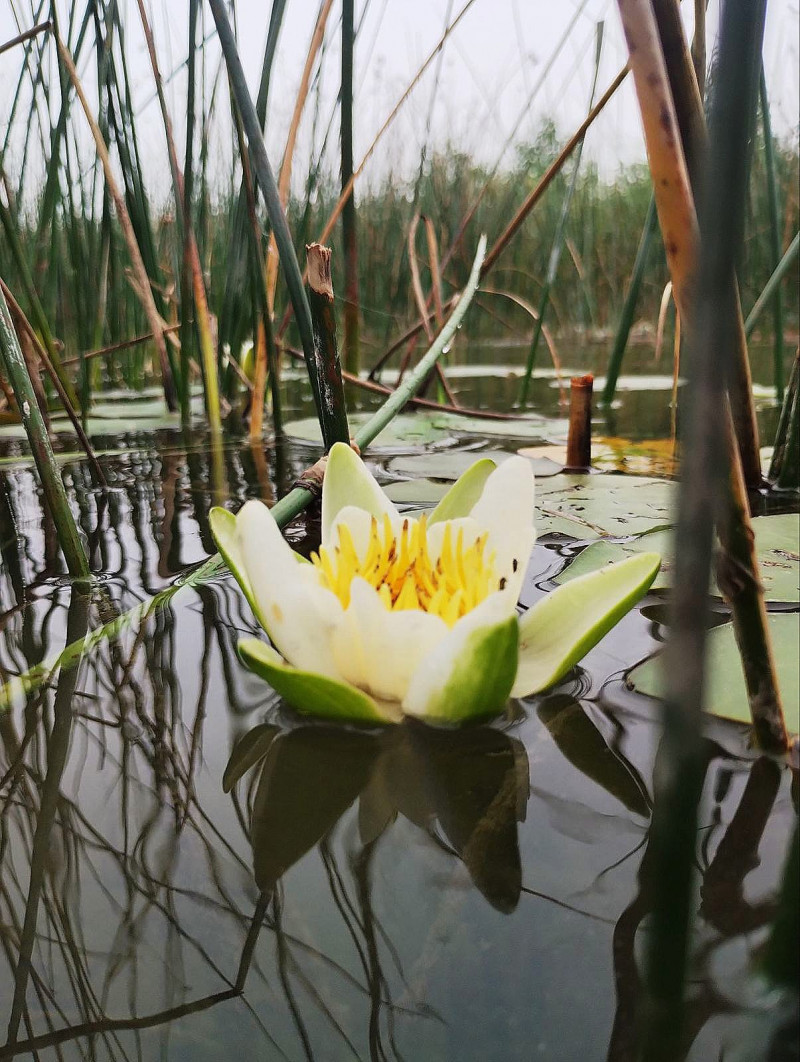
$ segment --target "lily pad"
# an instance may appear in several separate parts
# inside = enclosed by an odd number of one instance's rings
[[[542,534],[552,531],[564,532],[565,523],[571,528],[566,532],[576,538],[589,539],[605,536],[624,536],[640,534],[664,527],[671,519],[675,488],[672,482],[653,478],[612,475],[575,475],[563,474],[544,479],[537,483],[537,533]]]
[[[456,480],[480,458],[491,458],[497,465],[514,455],[508,452],[497,450],[476,452],[459,450],[409,455],[394,458],[388,465],[389,470],[400,475],[420,476],[436,480]],[[531,462],[536,477],[552,476],[561,471],[563,467],[546,458],[534,458]]]
[[[455,432],[512,439],[549,441],[554,437],[565,436],[568,426],[566,421],[552,419],[534,415],[529,415],[511,420],[499,420],[465,416],[453,413],[433,413],[432,422],[441,429]]]
[[[453,440],[447,426],[441,426],[427,414],[400,414],[393,419],[370,446],[370,450],[379,447],[419,447]],[[318,420],[314,417],[308,417],[286,423],[283,427],[284,434],[292,439],[321,444],[321,436]],[[372,417],[370,413],[353,413],[348,419],[352,436]]]
[[[732,624],[724,624],[709,632],[707,650],[708,689],[706,695],[707,711],[720,717],[746,723],[751,721],[748,701],[741,662]],[[800,640],[800,613],[770,615],[768,620],[785,715],[787,729],[793,734],[800,732],[800,667],[797,647]],[[629,674],[628,681],[635,691],[652,697],[662,697],[664,689],[663,669],[660,656],[655,656],[634,668]]]
[[[616,475],[559,474],[537,478],[536,495],[536,535],[559,534],[586,541],[605,537],[642,534],[667,525],[671,517],[675,486],[672,482],[653,478]],[[384,490],[393,501],[424,507],[442,498],[448,485],[423,478],[407,482],[388,484]],[[650,545],[635,552],[658,551],[658,545]],[[471,457],[474,461],[478,455],[472,453]]]
[[[404,505],[410,505],[422,509],[437,505],[447,492],[450,483],[446,481],[435,481],[423,478],[396,482],[385,484],[383,488],[390,500],[397,504]]]
[[[800,534],[800,517],[796,514],[783,514],[755,518],[752,522],[766,601],[800,602],[800,553],[798,549]],[[582,575],[638,553],[656,551],[664,558],[661,571],[652,587],[656,590],[671,586],[673,563],[671,530],[662,530],[646,534],[627,542],[596,542],[587,547],[555,581],[559,583],[566,583]],[[718,595],[719,591],[714,580],[711,592]]]

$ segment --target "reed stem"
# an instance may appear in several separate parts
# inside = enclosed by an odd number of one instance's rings
[[[797,432],[797,426],[795,426],[795,440],[790,437],[790,426],[794,409],[798,402],[798,392],[800,392],[800,347],[797,347],[793,361],[788,384],[785,390],[784,397],[774,442],[773,451],[767,478],[774,483],[779,480],[783,466],[787,447],[792,445],[796,448],[800,443],[796,436]]]
[[[610,355],[606,376],[606,381],[602,396],[602,403],[607,406],[611,404],[614,398],[624,355],[634,318],[639,295],[647,265],[651,243],[658,223],[655,198],[651,197],[639,242],[629,283],[618,324],[613,347]]]
[[[310,311],[300,270],[279,193],[266,151],[257,114],[250,95],[223,0],[209,0],[225,59],[231,85],[248,141],[251,166],[264,197],[299,332],[318,417],[321,425],[325,416],[322,394],[323,381],[317,375],[314,354],[313,332]]]
[[[15,397],[41,481],[46,505],[53,520],[69,573],[75,578],[86,578],[90,574],[86,554],[68,502],[66,494],[37,401],[4,293],[0,286],[0,352],[7,377]]]
[[[326,452],[337,441],[349,443],[350,437],[336,332],[336,325],[334,313],[334,296],[331,274],[331,249],[314,242],[306,248],[309,297],[315,347],[314,354],[319,378],[324,381],[323,395],[327,414],[322,424],[323,440]]]
[[[774,156],[774,144],[765,74],[762,61],[759,85],[759,90],[763,127],[765,165],[769,214],[769,237],[771,261],[774,269],[778,269],[781,259],[781,242],[779,224],[780,213]],[[773,317],[773,366],[776,397],[778,401],[782,401],[784,388],[783,375],[783,335],[784,329],[782,292],[779,284],[774,287],[772,295]]]
[[[344,365],[350,373],[358,373],[360,365],[358,255],[355,194],[352,190],[342,208],[342,232],[344,256],[345,289],[344,316]],[[354,0],[342,0],[342,49],[340,102],[341,128],[341,183],[342,191],[347,188],[353,175],[353,72],[355,27],[354,22]]]
[[[787,272],[797,258],[800,250],[800,232],[798,232],[787,249],[752,308],[745,322],[744,328],[746,336],[750,336],[763,311],[775,294]],[[781,364],[781,380],[784,367]]]

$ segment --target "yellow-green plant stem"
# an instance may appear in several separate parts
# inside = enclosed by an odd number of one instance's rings
[[[89,574],[88,561],[68,501],[24,359],[4,294],[0,287],[0,354],[9,382],[12,387],[41,481],[47,506],[53,519],[69,573],[76,578],[86,578]]]

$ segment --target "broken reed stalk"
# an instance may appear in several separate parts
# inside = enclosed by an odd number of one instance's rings
[[[223,0],[209,0],[226,63],[233,97],[236,101],[248,142],[251,167],[265,201],[299,332],[317,413],[321,424],[326,415],[322,398],[323,382],[317,374],[310,310],[291,235],[266,151],[259,121],[248,88]]]
[[[165,399],[168,409],[174,412],[177,408],[177,395],[167,353],[164,332],[164,324],[157,310],[149,280],[128,211],[114,175],[107,146],[84,93],[80,79],[69,51],[61,38],[57,36],[59,55],[83,109],[103,168],[106,184],[113,200],[118,220],[132,265],[135,283],[134,287],[141,301],[155,344],[159,362]]]
[[[7,301],[18,338],[24,333],[50,378],[93,471],[96,483],[101,486],[108,486],[106,478],[79,418],[38,336],[6,284],[0,278],[0,288]],[[33,382],[33,374],[29,373]]]
[[[166,138],[179,228],[183,234],[184,252],[183,280],[191,277],[191,290],[182,284],[182,294],[189,308],[193,307],[194,313],[182,313],[182,319],[187,326],[183,335],[188,331],[188,323],[194,315],[198,334],[203,374],[205,404],[210,430],[215,434],[221,433],[221,419],[217,359],[205,285],[191,217],[191,202],[187,204],[184,177],[178,161],[171,120],[167,106],[153,38],[143,1],[137,0],[142,26],[146,41]],[[186,427],[190,420],[188,371],[181,383],[181,414]],[[189,113],[187,141],[190,150],[193,106]],[[190,42],[190,74],[194,69],[194,38]],[[184,352],[182,343],[181,347],[184,365],[188,367],[188,351]]]
[[[683,1029],[683,995],[689,939],[693,869],[697,836],[697,810],[703,784],[702,715],[706,637],[710,619],[708,594],[714,521],[726,492],[726,465],[735,458],[718,423],[726,402],[727,352],[735,330],[733,289],[730,280],[741,240],[747,172],[748,109],[752,98],[748,81],[753,53],[759,55],[761,36],[753,32],[750,0],[729,0],[723,9],[713,140],[706,177],[700,266],[696,299],[689,303],[697,242],[695,218],[675,112],[656,23],[648,0],[618,0],[636,84],[674,287],[688,337],[686,407],[683,422],[683,466],[679,493],[675,548],[676,566],[670,637],[665,650],[666,689],[661,753],[665,769],[656,774],[651,839],[653,911],[648,949],[646,1018],[641,1058],[670,1061],[679,1055]]]
[[[323,43],[326,24],[332,8],[333,0],[322,0],[308,50],[298,89],[278,177],[278,192],[282,209],[286,210],[289,198],[293,159],[298,133],[309,91],[313,70]],[[272,315],[280,261],[274,228],[269,239],[265,268],[270,315]]]
[[[327,415],[322,425],[323,441],[326,453],[336,441],[349,443],[350,438],[340,360],[336,335],[336,324],[334,312],[334,296],[331,273],[331,250],[317,242],[306,247],[307,260],[306,269],[315,348],[314,353],[320,378],[323,382],[323,399]]]
[[[566,463],[566,471],[587,471],[591,466],[591,432],[593,377],[591,373],[571,378],[569,422]]]
[[[563,247],[567,221],[577,182],[585,138],[577,145],[572,173],[561,207],[553,237],[544,284],[541,294],[526,363],[520,387],[519,398],[519,406],[523,410],[527,401],[530,384],[535,365],[537,351],[549,304],[551,288],[555,282]],[[597,84],[602,47],[604,23],[600,20],[596,27],[596,40],[594,68],[587,111],[592,111]]]
[[[358,254],[355,194],[352,190],[343,205],[342,214],[342,233],[344,260],[344,365],[350,373],[358,373],[360,365]],[[354,0],[342,0],[342,28],[340,110],[341,183],[342,191],[347,187],[353,175],[353,72],[355,31],[354,20]]]
[[[356,434],[353,440],[360,450],[364,450],[405,406],[408,401],[421,386],[429,373],[450,343],[462,321],[478,287],[481,264],[486,250],[486,236],[481,235],[469,278],[448,321],[432,345],[414,369]],[[300,487],[296,487],[277,502],[272,511],[278,525],[283,527],[307,507],[314,496],[312,492]]]
[[[27,368],[4,294],[0,287],[0,354],[8,380],[12,388],[41,481],[46,505],[53,520],[69,573],[73,578],[86,578],[90,574],[87,558],[67,498]]]
[[[708,133],[702,101],[680,14],[678,0],[651,0],[660,38],[693,196],[699,197],[699,175],[705,172],[708,152]],[[752,381],[735,267],[729,281],[732,290],[736,328],[731,340],[734,353],[728,385],[729,400],[745,482],[748,487],[759,488],[762,482],[758,428],[752,389]]]
[[[770,253],[774,270],[781,262],[781,241],[779,225],[779,213],[778,190],[775,170],[774,147],[771,125],[771,120],[765,74],[762,60],[759,84],[759,94],[763,126],[765,167],[768,199]],[[772,296],[773,314],[773,366],[775,391],[778,402],[782,400],[784,388],[783,377],[783,306],[781,288],[777,285]]]
[[[185,587],[195,587],[220,574],[224,567],[220,554],[214,554],[200,566],[157,595],[140,602],[133,608],[100,627],[89,631],[85,637],[69,643],[61,653],[38,664],[0,686],[0,709],[10,707],[20,697],[26,696],[51,678],[54,670],[74,667],[94,647],[137,621],[145,622],[156,610],[171,600]],[[360,449],[366,448],[402,408],[421,385],[429,371],[448,346],[464,318],[478,287],[480,266],[485,252],[486,238],[482,235],[468,281],[451,316],[430,349],[397,391],[393,392],[384,404],[359,431],[355,440]],[[278,525],[283,528],[312,502],[316,495],[311,491],[296,486],[272,507],[271,511]]]

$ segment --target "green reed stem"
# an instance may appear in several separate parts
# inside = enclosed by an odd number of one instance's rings
[[[609,360],[606,377],[606,381],[601,400],[604,405],[610,405],[614,398],[623,358],[634,318],[639,295],[646,270],[652,238],[657,228],[657,213],[655,199],[652,195],[637,249],[630,281],[619,320],[613,348]]]
[[[800,232],[798,232],[787,249],[752,308],[745,322],[745,334],[749,338],[761,314],[775,294],[786,274],[797,258],[800,250]],[[783,368],[781,363],[781,380]]]
[[[46,504],[51,514],[70,575],[76,578],[89,577],[88,561],[67,498],[27,368],[4,294],[0,288],[0,354],[10,384],[13,390],[41,481]]]
[[[228,70],[232,91],[237,103],[248,140],[252,169],[260,187],[271,223],[297,323],[318,417],[323,426],[327,415],[322,398],[324,387],[314,355],[313,330],[310,311],[301,272],[277,186],[267,154],[257,114],[250,95],[223,0],[209,0]],[[327,429],[323,428],[323,436],[327,435]]]
[[[774,156],[774,146],[766,81],[762,60],[759,88],[763,127],[769,220],[770,259],[773,267],[777,268],[781,258],[781,239],[779,225],[779,208]],[[772,294],[773,318],[773,360],[776,397],[780,402],[783,396],[783,334],[784,330],[782,293],[778,284]]]

